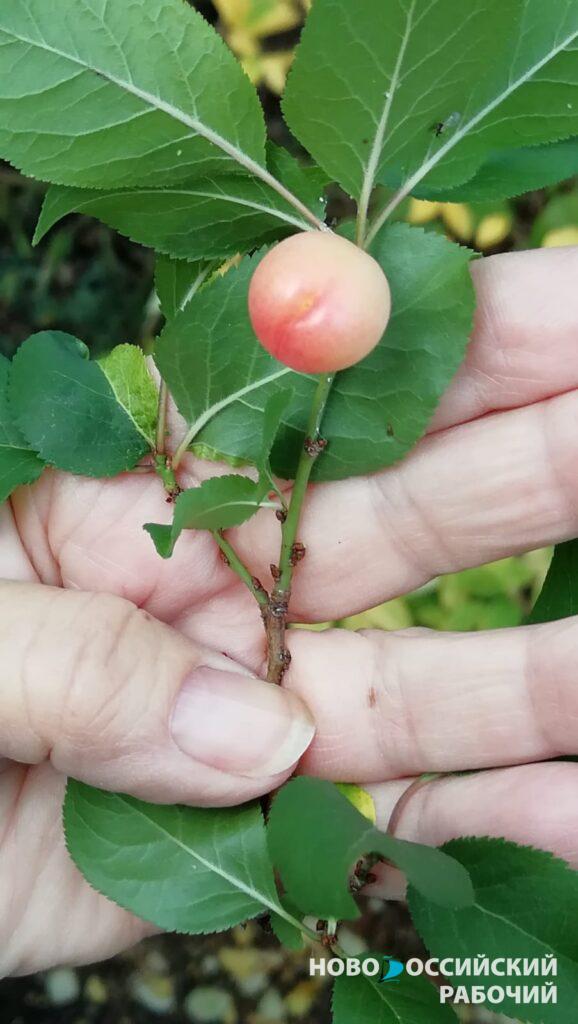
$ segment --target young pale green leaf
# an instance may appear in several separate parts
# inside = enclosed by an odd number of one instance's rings
[[[541,591],[528,620],[529,624],[553,621],[578,614],[578,540],[572,540],[556,546],[548,572]]]
[[[68,472],[89,476],[112,476],[133,467],[148,451],[149,445],[131,417],[119,400],[103,369],[98,363],[89,361],[87,346],[70,335],[52,331],[35,334],[21,345],[13,360],[9,384],[9,400],[14,419],[30,446],[36,450],[44,461]]]
[[[139,347],[129,344],[120,344],[98,362],[113,390],[115,397],[150,446],[154,446],[159,401],[158,390],[148,370],[144,353]]]
[[[336,783],[338,789],[360,813],[373,824],[376,825],[376,810],[375,803],[369,792],[362,788],[352,783]]]
[[[482,202],[517,196],[529,191],[539,189],[573,177],[578,171],[578,139],[572,138],[546,145],[499,151],[489,157],[470,180],[453,188],[435,189],[424,185],[413,190],[413,194],[420,198],[457,202]],[[391,184],[400,185],[400,178]]]
[[[10,370],[10,363],[5,357],[0,355],[0,503],[5,501],[16,487],[31,483],[39,477],[44,467],[44,463],[35,452],[31,450],[20,430],[15,423],[8,399],[8,390]]]
[[[265,133],[263,117],[254,88],[218,34],[200,15],[181,0],[166,0],[152,4],[147,0],[52,0],[12,0],[0,9],[0,41],[3,75],[0,90],[0,153],[26,173],[56,183],[102,188],[131,185],[162,185],[197,176],[235,171],[240,166],[251,172],[265,165]]]
[[[491,150],[511,147],[513,138],[520,145],[539,144],[576,134],[578,127],[578,9],[564,0],[553,0],[547,6],[540,0],[470,0],[466,17],[455,19],[455,0],[359,0],[354,11],[348,0],[315,0],[287,86],[284,108],[291,129],[317,160],[365,209],[374,183],[384,181],[385,168],[403,167],[407,195],[427,177],[431,184],[451,186],[469,179]],[[311,111],[311,96],[315,96],[315,110]]]
[[[104,792],[70,779],[64,805],[64,823],[67,847],[72,858],[84,876],[93,887],[124,908],[166,930],[197,934],[222,930],[267,911],[282,912],[267,852],[262,815],[258,804],[222,809],[201,809],[179,806],[153,805],[119,794]]]
[[[197,261],[191,262],[162,255],[158,255],[155,264],[155,286],[162,314],[168,320],[172,319],[179,311],[183,309],[207,280],[218,264],[216,261]]]
[[[578,935],[575,924],[578,907],[578,873],[550,854],[497,839],[459,839],[446,844],[443,849],[462,864],[469,872],[475,888],[475,904],[470,907],[454,910],[435,905],[412,887],[409,892],[409,902],[413,920],[429,951],[436,957],[475,958],[481,954],[492,958],[557,958],[558,970],[556,977],[522,977],[515,972],[509,973],[504,961],[502,976],[461,976],[454,982],[470,989],[474,985],[487,989],[498,982],[501,987],[543,984],[553,981],[557,986],[557,1004],[523,1004],[523,1018],[536,1024],[575,1024],[578,995]],[[518,1018],[521,1008],[514,998],[508,997],[494,1009]]]
[[[336,979],[332,998],[333,1024],[456,1024],[456,1016],[448,1005],[441,1005],[437,991],[434,986],[423,978],[412,978],[403,974],[399,979],[388,983],[373,982],[363,976],[353,977],[342,976]]]
[[[58,220],[73,212],[82,213],[99,219],[135,241],[176,258],[191,260],[225,258],[311,227],[286,200],[265,183],[255,178],[231,175],[220,177],[199,179],[158,189],[109,189],[97,192],[93,190],[52,186],[46,195],[34,239],[37,243]]]
[[[441,237],[397,223],[380,234],[372,250],[388,277],[392,292],[393,314],[381,344],[362,362],[337,376],[322,425],[330,444],[313,470],[317,479],[336,479],[376,470],[401,458],[423,434],[436,406],[464,356],[474,310],[474,294],[468,267],[471,253]],[[256,463],[261,447],[263,415],[269,397],[290,388],[294,396],[283,419],[271,461],[274,473],[290,478],[303,442],[303,430],[315,386],[315,379],[295,373],[270,357],[255,339],[247,311],[247,290],[259,256],[245,259],[239,268],[212,282],[166,328],[154,347],[156,363],[188,425],[192,449],[198,444],[223,455]]]
[[[164,558],[171,558],[176,542],[184,529],[211,530],[227,529],[241,524],[255,514],[263,500],[257,484],[249,478],[237,474],[206,479],[199,487],[183,491],[175,501],[173,525],[147,524],[143,527],[151,536],[160,555]]]
[[[306,913],[322,918],[351,919],[359,917],[359,909],[349,890],[350,875],[358,859],[369,853],[378,854],[398,866],[420,891],[436,902],[454,907],[467,905],[473,901],[473,890],[466,869],[437,849],[400,840],[377,830],[332,783],[302,776],[290,782],[275,797],[268,821],[267,834],[271,858],[281,877],[284,887],[292,901]]]

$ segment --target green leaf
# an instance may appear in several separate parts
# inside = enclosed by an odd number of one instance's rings
[[[322,220],[324,216],[326,201],[324,193],[329,183],[327,174],[319,167],[313,164],[306,164],[292,156],[286,149],[268,140],[267,145],[267,164],[276,179],[280,181],[310,209]]]
[[[578,614],[578,540],[572,540],[556,546],[544,584],[528,620],[531,624],[558,620]]]
[[[380,345],[361,363],[337,376],[322,425],[330,444],[313,470],[317,479],[339,479],[376,470],[403,457],[419,439],[465,353],[474,309],[474,293],[468,267],[471,253],[444,238],[398,223],[381,232],[372,250],[388,277],[392,293],[392,317]],[[233,457],[256,463],[261,446],[263,413],[271,395],[290,388],[294,397],[283,418],[272,458],[273,472],[282,477],[291,477],[303,442],[304,428],[315,385],[314,378],[295,373],[269,356],[255,339],[247,311],[247,290],[259,256],[244,259],[240,267],[213,281],[166,328],[155,344],[155,361],[188,425],[192,450],[200,444],[228,458]]]
[[[166,0],[152,4],[147,0],[54,0],[12,0],[0,9],[0,43],[3,71],[0,92],[0,152],[23,172],[55,183],[103,188],[138,184],[151,186],[237,170],[240,165],[251,172],[265,164],[265,133],[263,116],[254,88],[216,31],[197,13],[181,0]]]
[[[469,179],[491,150],[549,142],[578,133],[578,62],[575,49],[578,32],[578,8],[561,0],[545,5],[542,0],[470,0],[466,17],[456,18],[455,0],[435,0],[427,5],[417,0],[359,0],[353,11],[349,0],[316,0],[307,22],[287,86],[283,108],[292,131],[330,175],[355,197],[367,197],[376,182],[385,182],[385,167],[403,167],[408,193],[427,177],[431,184],[454,185]]]
[[[157,388],[150,375],[142,349],[132,344],[123,344],[116,347],[98,362],[112,388],[118,402],[126,412],[136,428],[150,445],[154,448],[159,397]]]
[[[244,259],[239,269],[231,269],[222,277],[217,277],[194,298],[167,326],[155,343],[154,359],[182,415],[189,425],[191,442],[256,464],[261,452],[264,408],[271,395],[290,386],[298,388],[301,399],[296,426],[297,437],[301,418],[306,412],[314,387],[314,380],[295,374],[268,355],[255,338],[249,319],[247,301],[249,283],[258,261],[257,257]]]
[[[20,346],[13,360],[9,388],[10,405],[15,419],[26,440],[46,462],[69,472],[89,476],[112,476],[133,467],[148,450],[148,444],[131,417],[119,402],[101,366],[89,360],[87,346],[70,335],[53,331],[34,334]]]
[[[379,854],[399,867],[416,886],[432,900],[455,907],[466,905],[473,900],[473,891],[466,870],[439,850],[397,839],[375,829],[331,783],[318,779],[302,777],[290,782],[280,790],[273,803],[268,822],[267,835],[271,858],[281,877],[284,887],[292,901],[306,913],[322,918],[353,919],[359,916],[358,907],[349,890],[349,877],[358,859],[367,853]]]
[[[217,266],[217,262],[179,260],[165,255],[158,255],[155,264],[155,286],[162,314],[167,320],[171,319],[182,309],[186,306]]]
[[[575,1024],[578,995],[578,935],[575,924],[578,907],[578,873],[550,854],[497,839],[459,839],[446,844],[442,849],[463,864],[470,874],[475,887],[475,905],[459,910],[442,908],[425,899],[412,888],[409,893],[409,902],[413,920],[429,951],[436,957],[474,958],[481,953],[489,957],[538,958],[554,954],[558,961],[558,973],[555,980],[558,990],[557,1005],[523,1004],[523,1018],[538,1024]],[[507,972],[504,965],[504,976],[459,977],[448,982],[467,986],[478,985],[486,989],[497,982],[501,986],[541,983],[539,977],[522,977]],[[507,997],[504,1002],[492,1008],[516,1017],[520,1016],[520,1004]]]
[[[456,202],[482,202],[517,196],[532,190],[543,188],[573,177],[578,171],[578,139],[573,138],[546,145],[499,151],[491,155],[469,181],[455,187],[438,189],[426,186],[414,188],[413,194],[420,198]],[[391,184],[402,184],[399,178]]]
[[[342,976],[336,979],[332,998],[333,1024],[456,1024],[456,1016],[448,1005],[441,1005],[437,991],[434,986],[423,978],[413,978],[404,975],[390,983],[372,983],[368,978]]]
[[[16,424],[8,402],[10,363],[5,357],[0,355],[0,503],[5,501],[16,487],[31,483],[39,477],[44,467],[44,463],[35,452],[31,450]]]
[[[258,179],[231,175],[220,177],[199,179],[158,189],[110,189],[98,191],[53,185],[46,195],[34,238],[36,244],[55,223],[68,214],[75,212],[98,218],[134,241],[177,258],[191,260],[225,258],[307,229],[309,223],[296,212],[293,206],[268,185]]]
[[[172,554],[177,540],[184,529],[211,530],[227,529],[239,525],[256,513],[262,502],[256,483],[249,478],[238,475],[229,475],[207,479],[199,487],[183,491],[175,501],[173,522],[171,526],[156,524],[147,524],[143,527],[151,536],[160,555],[164,558],[169,558]]]
[[[93,887],[126,909],[166,930],[198,934],[225,929],[265,911],[281,910],[267,853],[262,815],[258,804],[222,809],[202,809],[179,806],[154,805],[120,794],[104,792],[70,779],[64,805],[64,823],[67,847],[74,862]]]
[[[303,949],[305,945],[303,933],[292,922],[277,914],[272,913],[270,918],[272,930],[279,941],[283,945],[292,950],[298,951]],[[302,916],[297,907],[284,895],[281,899],[282,904],[291,916],[297,921],[301,920]]]
[[[284,502],[283,498],[274,479],[270,460],[272,451],[283,421],[283,417],[292,398],[292,393],[288,391],[282,391],[272,395],[268,400],[264,410],[263,421],[263,429],[261,450],[255,465],[259,473],[259,492],[264,496],[270,488],[274,489]]]

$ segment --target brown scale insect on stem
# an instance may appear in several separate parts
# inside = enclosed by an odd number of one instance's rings
[[[290,563],[294,568],[298,562],[302,561],[306,553],[306,549],[304,545],[299,542],[295,542],[292,546],[290,558]]]
[[[314,458],[321,454],[327,446],[328,440],[320,437],[314,438],[308,436],[305,438],[304,445],[304,449],[307,455]]]

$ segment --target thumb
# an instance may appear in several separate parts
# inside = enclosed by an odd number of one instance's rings
[[[88,594],[29,584],[2,582],[0,586],[0,756],[33,765],[49,759],[56,769],[91,784],[159,802],[183,802],[203,805],[239,803],[270,789],[287,775],[311,741],[314,731],[311,715],[298,697],[250,675],[225,656],[200,647],[124,599],[104,594]]]

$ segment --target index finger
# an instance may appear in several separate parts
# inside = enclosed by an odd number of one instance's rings
[[[472,263],[471,270],[476,292],[477,306],[472,337],[465,360],[441,402],[430,428],[437,430],[465,422],[493,411],[515,408],[542,400],[578,386],[578,348],[576,344],[576,326],[578,322],[578,246],[495,255]]]
[[[507,255],[480,263],[474,270],[480,301],[469,360],[438,413],[437,427],[403,462],[374,475],[312,488],[305,504],[300,540],[306,545],[307,556],[296,574],[292,607],[297,616],[310,621],[338,618],[413,589],[436,576],[566,539],[578,533],[578,487],[572,468],[577,456],[578,392],[562,393],[578,384],[578,348],[575,343],[578,297],[573,279],[578,269],[578,249]],[[268,513],[262,513],[235,534],[235,542],[257,575],[265,581],[278,547],[278,527]],[[459,419],[460,408],[467,421],[440,428],[441,423]],[[508,410],[486,415],[501,404]]]

